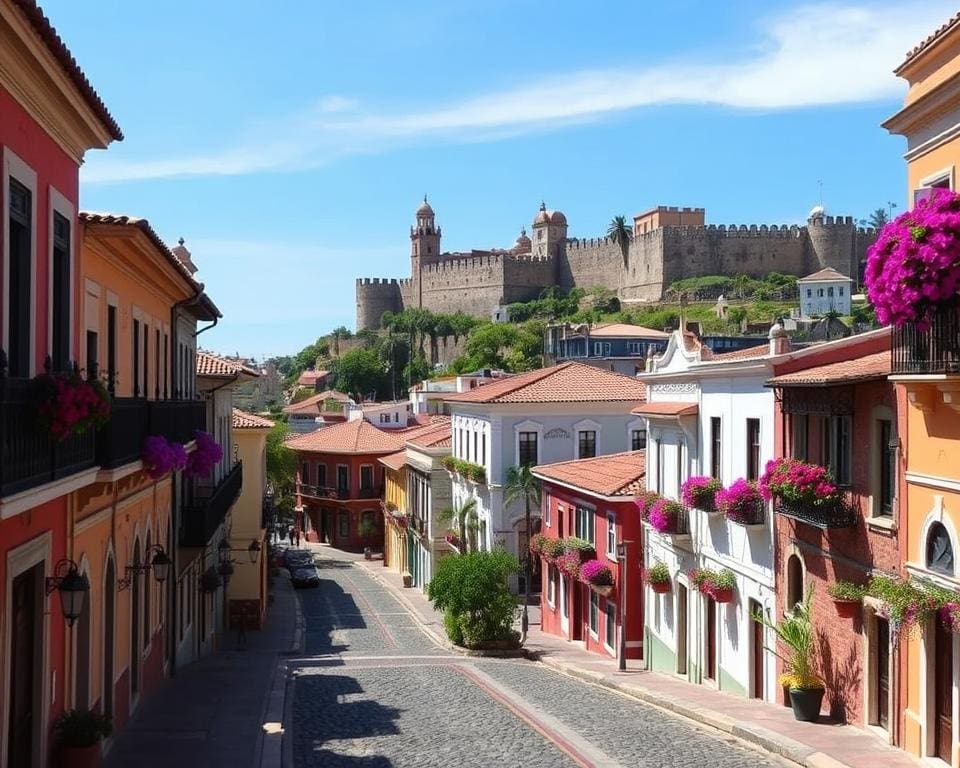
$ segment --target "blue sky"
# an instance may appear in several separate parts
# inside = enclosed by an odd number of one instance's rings
[[[339,324],[354,325],[354,279],[358,276],[408,276],[408,228],[421,195],[428,192],[449,250],[509,246],[543,200],[567,214],[571,236],[597,236],[616,213],[630,215],[657,204],[703,206],[711,223],[800,223],[817,200],[820,180],[827,212],[864,217],[874,208],[906,199],[902,138],[889,136],[878,124],[898,108],[906,86],[891,73],[906,51],[949,17],[954,6],[939,0],[889,3],[675,2],[658,5],[610,0],[602,5],[571,0],[423,0],[419,3],[221,0],[131,3],[127,0],[45,0],[44,8],[128,137],[104,152],[90,152],[81,176],[83,208],[145,216],[170,244],[183,235],[224,320],[202,340],[221,352],[261,356],[294,352]]]

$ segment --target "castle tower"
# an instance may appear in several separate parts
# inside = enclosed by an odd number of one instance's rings
[[[412,273],[417,274],[417,264],[436,263],[439,259],[441,230],[435,226],[435,214],[425,195],[423,202],[416,211],[415,218],[415,224],[410,230],[411,246],[411,257],[414,261]]]
[[[532,251],[535,256],[557,258],[563,256],[566,250],[567,230],[567,221],[565,215],[559,211],[547,210],[543,201],[533,223],[533,242]]]
[[[857,228],[851,216],[828,216],[822,206],[818,205],[810,211],[806,227],[810,248],[806,267],[811,273],[824,268],[831,268],[857,281],[860,273],[860,262],[863,257],[862,248],[858,248]]]

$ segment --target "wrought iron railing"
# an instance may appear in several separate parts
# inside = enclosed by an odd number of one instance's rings
[[[734,512],[728,512],[725,518],[732,523],[743,526],[748,526],[763,525],[766,519],[766,504],[762,499],[758,499]]]
[[[104,468],[115,468],[137,460],[141,457],[145,439],[152,434],[162,436],[173,442],[186,443],[193,440],[195,431],[205,427],[205,405],[202,401],[178,400],[148,401],[142,398],[114,398],[111,402],[111,414],[109,422],[97,432],[97,463]]]
[[[179,540],[181,546],[194,547],[205,547],[217,529],[223,522],[227,513],[236,501],[242,488],[242,462],[237,462],[212,490],[210,497],[195,500],[193,504],[185,505],[181,511],[180,531]]]
[[[150,434],[162,434],[169,440],[181,443],[186,443],[192,441],[197,430],[202,431],[206,429],[206,404],[199,400],[157,400],[149,402],[149,424]]]
[[[921,330],[916,323],[906,323],[899,327],[894,327],[892,332],[891,369],[893,374],[941,374],[960,373],[960,308],[951,305],[940,308],[934,314],[929,326]]]
[[[301,483],[298,486],[298,492],[303,496],[319,499],[341,499],[349,496],[349,491],[328,486]]]
[[[847,528],[856,525],[856,510],[843,500],[816,503],[791,501],[784,499],[776,499],[775,508],[777,514],[802,522],[808,525],[822,529]]]

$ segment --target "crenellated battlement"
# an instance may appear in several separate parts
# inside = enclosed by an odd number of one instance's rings
[[[385,278],[371,278],[356,278],[356,286],[396,286],[404,283],[405,282],[409,283],[411,279]]]

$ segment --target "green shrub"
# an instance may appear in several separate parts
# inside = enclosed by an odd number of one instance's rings
[[[444,612],[443,619],[444,627],[448,637],[454,644],[462,646],[464,642],[463,634],[458,615],[449,609]]]
[[[865,587],[847,581],[839,580],[829,584],[827,590],[832,599],[836,600],[860,602],[864,595]]]
[[[64,712],[57,721],[55,725],[55,731],[59,745],[67,747],[87,747],[98,743],[103,738],[109,737],[112,731],[112,722],[110,717],[93,711],[73,709]]]

